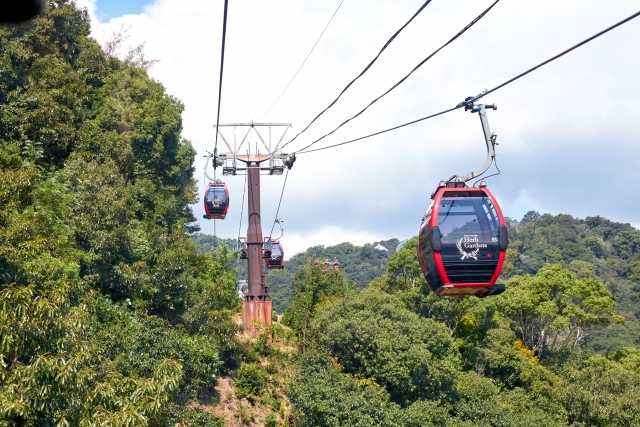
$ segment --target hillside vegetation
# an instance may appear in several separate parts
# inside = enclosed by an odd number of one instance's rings
[[[291,328],[302,356],[299,373],[292,381],[289,396],[294,407],[292,423],[299,426],[376,425],[393,426],[630,426],[640,424],[640,416],[635,408],[640,401],[640,350],[629,347],[595,356],[584,348],[585,338],[600,328],[611,329],[625,320],[615,312],[615,301],[603,282],[588,275],[582,278],[558,263],[546,263],[533,275],[514,275],[506,280],[507,291],[500,296],[489,298],[436,298],[427,288],[415,256],[418,241],[414,238],[390,258],[386,274],[373,280],[368,288],[361,291],[337,272],[323,273],[320,268],[309,264],[295,278],[293,304],[285,311],[283,323]]]
[[[376,242],[362,246],[357,246],[347,242],[327,247],[320,245],[309,248],[305,251],[294,255],[288,260],[284,262],[283,269],[269,271],[269,293],[273,301],[273,307],[276,312],[281,313],[291,304],[293,296],[293,281],[296,274],[303,269],[305,265],[318,259],[320,264],[324,265],[324,260],[328,258],[330,262],[330,268],[333,269],[333,260],[338,259],[340,263],[340,269],[346,278],[353,281],[361,289],[365,288],[375,277],[379,276],[385,272],[390,256],[394,253],[400,241],[394,238],[389,240]],[[200,247],[202,252],[206,252],[216,247],[225,245],[229,248],[237,248],[237,241],[232,239],[223,239],[198,232],[193,239]],[[238,272],[238,278],[248,277],[247,264],[244,260],[237,259],[228,264]],[[286,238],[283,242],[286,254]],[[388,250],[375,249],[380,246]]]
[[[429,291],[416,259],[417,241],[414,237],[386,261],[386,269],[363,290],[343,272],[323,272],[323,265],[314,265],[314,256],[306,256],[307,263],[285,264],[293,297],[281,321],[292,337],[300,356],[286,365],[298,372],[290,380],[286,397],[292,404],[291,412],[284,418],[284,425],[307,426],[534,426],[634,426],[640,424],[640,416],[635,409],[640,402],[640,351],[638,347],[638,296],[640,280],[637,270],[640,258],[640,232],[627,224],[618,224],[596,216],[582,220],[566,215],[540,215],[531,211],[521,221],[509,220],[510,247],[502,278],[508,289],[503,295],[490,298],[437,298]],[[280,354],[281,344],[274,339],[270,352]]]
[[[529,212],[519,221],[508,219],[510,240],[507,261],[502,271],[502,281],[515,275],[534,274],[545,265],[552,263],[559,264],[573,272],[579,278],[593,278],[602,282],[611,293],[617,306],[617,312],[625,318],[625,323],[604,329],[595,327],[585,339],[585,347],[601,352],[618,350],[625,346],[640,347],[640,231],[628,224],[616,223],[600,217],[589,217],[583,220],[564,214],[553,216],[549,214],[540,215],[536,212]],[[348,243],[328,247],[318,246],[312,247],[284,262],[284,269],[269,272],[270,293],[275,310],[281,314],[292,302],[296,274],[302,271],[306,264],[319,258],[321,265],[325,258],[340,260],[340,267],[346,279],[355,281],[360,290],[365,288],[374,278],[383,274],[398,244],[397,238],[358,247]],[[201,235],[196,236],[196,241],[205,249],[213,248],[213,236]],[[230,264],[238,271],[239,277],[246,277],[246,262],[238,260]],[[230,239],[215,244],[235,245],[234,241]],[[379,244],[390,250],[384,251],[373,248]]]
[[[217,373],[235,365],[233,337],[238,329],[229,316],[240,307],[235,290],[235,272],[225,267],[231,255],[225,250],[201,255],[189,236],[195,229],[189,204],[194,202],[193,160],[196,151],[180,136],[182,103],[165,93],[163,86],[149,78],[139,63],[108,57],[90,37],[88,15],[66,0],[49,1],[45,15],[25,25],[0,27],[0,426],[106,425],[224,425],[219,418],[190,406],[204,388],[215,385]]]
[[[626,322],[613,328],[596,328],[585,338],[587,347],[600,352],[613,351],[629,345],[640,347],[640,231],[627,224],[616,223],[600,217],[589,217],[583,220],[574,218],[569,215],[541,215],[535,212],[530,212],[519,222],[510,220],[508,260],[501,274],[506,278],[516,275],[534,274],[545,265],[551,263],[559,264],[573,272],[579,278],[590,278],[603,282],[615,300],[617,313],[625,317]]]

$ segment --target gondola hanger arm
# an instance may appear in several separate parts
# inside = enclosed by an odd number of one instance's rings
[[[495,156],[495,145],[499,145],[496,141],[497,135],[491,132],[487,116],[486,110],[489,109],[497,110],[497,104],[478,104],[467,102],[474,97],[470,97],[465,100],[464,106],[466,111],[477,112],[480,118],[487,149],[487,155],[485,163],[482,167],[465,175],[455,175],[455,179],[459,182],[466,182],[482,175],[490,168]]]
[[[209,162],[212,157],[214,158],[214,169],[215,167],[216,158],[212,153],[208,152],[206,152],[209,153],[205,156],[207,160],[206,160],[204,168],[204,173],[206,177],[207,178],[211,181],[216,181],[216,179],[215,177],[213,178],[209,176],[207,171]]]
[[[282,238],[284,234],[283,223],[285,222],[280,218],[279,218],[274,221],[279,225],[280,231],[280,235],[278,238],[274,239],[270,236],[268,239],[270,240],[268,241],[280,241]]]

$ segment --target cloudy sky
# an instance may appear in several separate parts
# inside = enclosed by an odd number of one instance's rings
[[[640,54],[640,17],[487,97],[484,102],[497,103],[500,109],[488,112],[491,129],[498,134],[497,160],[502,174],[487,180],[507,216],[518,219],[530,210],[583,217],[597,215],[640,226]],[[287,182],[280,214],[284,221],[287,256],[314,244],[362,243],[395,237],[404,239],[415,235],[430,195],[440,179],[477,169],[485,160],[485,148],[479,118],[459,110],[437,118],[339,148],[299,156]],[[639,0],[543,0],[532,2],[501,0],[487,16],[367,112],[318,145],[338,143],[452,107],[468,96],[492,87],[626,17],[640,10]],[[213,148],[223,6],[223,0],[77,0],[92,13],[92,35],[102,44],[123,26],[128,29],[130,46],[146,42],[146,57],[160,61],[148,72],[185,104],[183,134],[198,150],[196,178],[204,189],[202,153]],[[220,122],[244,122],[261,119],[303,61],[341,0],[230,0]],[[291,136],[301,130],[371,60],[389,38],[420,6],[424,0],[345,0],[322,39],[284,96],[262,121],[292,122]],[[299,149],[342,122],[377,97],[490,5],[492,0],[434,0],[388,48],[367,74],[326,114],[288,148]],[[217,235],[234,238],[238,236],[244,176],[226,177],[233,201],[226,221],[217,221]],[[270,230],[285,177],[264,176],[262,180],[263,229]],[[213,234],[213,221],[200,220],[203,232]],[[204,211],[199,203],[193,209],[199,218]]]

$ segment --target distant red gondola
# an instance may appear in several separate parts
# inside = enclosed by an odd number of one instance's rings
[[[265,259],[266,264],[268,269],[279,269],[283,268],[284,256],[284,252],[282,244],[278,241],[272,241],[266,244]]]
[[[211,219],[225,219],[228,211],[230,198],[228,189],[225,184],[219,180],[209,182],[204,194],[204,202],[205,214],[202,218]]]
[[[473,295],[481,297],[503,293],[506,286],[495,283],[500,273],[505,257],[508,241],[506,224],[498,203],[486,187],[468,187],[462,182],[449,182],[437,190],[422,222],[419,234],[418,257],[423,273],[431,289],[439,296],[454,296]]]

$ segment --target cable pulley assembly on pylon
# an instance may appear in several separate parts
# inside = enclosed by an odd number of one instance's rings
[[[259,165],[259,170],[270,175],[282,175],[286,169],[291,169],[295,160],[295,154],[289,154],[282,152],[281,147],[282,141],[291,125],[290,123],[256,123],[252,122],[246,123],[219,124],[214,126],[216,134],[220,136],[229,151],[211,156],[216,167],[222,167],[223,175],[237,175],[239,171],[247,171],[249,165]],[[229,142],[220,131],[220,128],[231,127],[235,129],[247,129],[239,144],[234,135],[233,141]],[[251,147],[243,148],[248,136],[253,131],[265,149],[260,148],[253,153],[249,151]],[[277,142],[272,136],[272,130],[281,128],[285,128]],[[258,128],[267,129],[268,136],[261,134]]]
[[[480,297],[501,294],[507,287],[496,283],[504,262],[508,241],[506,223],[497,201],[488,189],[483,179],[478,186],[468,186],[467,182],[484,174],[495,160],[496,133],[491,133],[486,113],[487,109],[497,109],[496,105],[476,104],[470,101],[473,97],[465,99],[465,109],[479,115],[487,148],[487,157],[484,165],[477,170],[464,175],[454,175],[446,181],[441,181],[437,189],[431,195],[432,200],[422,220],[418,240],[418,259],[425,278],[430,287],[437,296],[457,296],[474,295]]]

